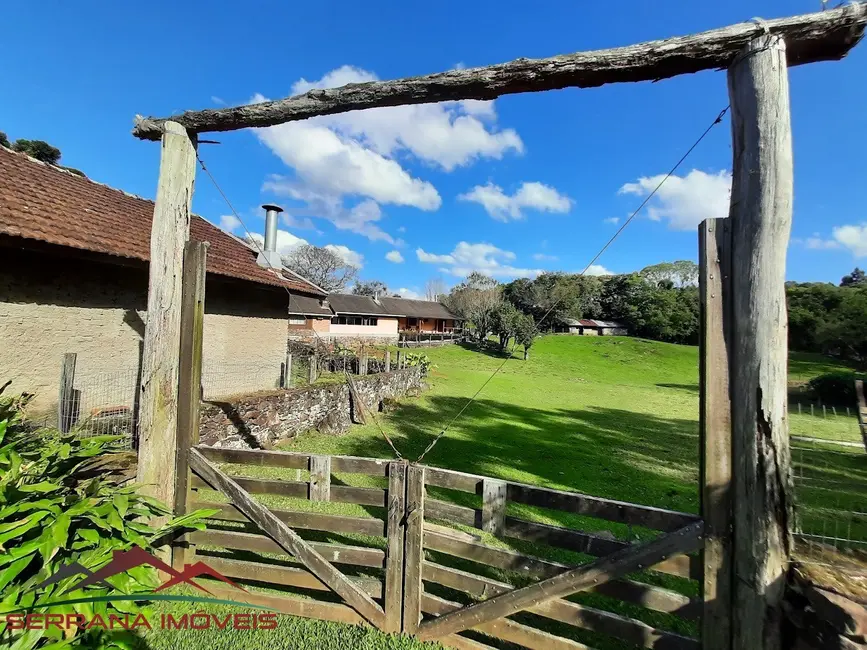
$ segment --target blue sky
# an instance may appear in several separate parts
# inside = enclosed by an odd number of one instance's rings
[[[728,102],[724,72],[706,72],[658,82],[507,96],[494,102],[409,107],[350,114],[272,129],[213,135],[221,145],[201,145],[200,153],[252,232],[263,231],[262,202],[276,202],[287,208],[280,242],[288,247],[300,240],[331,246],[361,264],[361,278],[382,280],[410,296],[436,275],[453,285],[469,269],[484,269],[502,280],[540,270],[580,271],[641,200],[655,177],[666,172]],[[608,3],[546,2],[542,11],[535,3],[499,2],[381,3],[153,2],[145,12],[127,3],[10,1],[4,4],[3,75],[0,128],[12,138],[45,139],[63,150],[63,163],[80,169],[95,180],[150,198],[155,194],[160,146],[134,139],[129,133],[135,113],[163,116],[184,110],[245,103],[258,96],[277,98],[311,87],[372,78],[384,79],[632,43],[714,28],[760,16],[768,18],[819,10],[818,0],[653,3],[623,0],[613,14]],[[787,272],[789,279],[837,281],[856,264],[867,265],[867,211],[865,207],[867,124],[867,45],[859,45],[846,60],[794,68],[790,72],[795,169],[794,227]],[[695,223],[705,216],[725,216],[731,155],[728,117],[705,140],[663,190],[605,254],[594,271],[629,272],[663,260],[696,259]],[[193,210],[217,223],[230,212],[205,175],[198,172]],[[243,228],[224,218],[223,224],[242,235]]]

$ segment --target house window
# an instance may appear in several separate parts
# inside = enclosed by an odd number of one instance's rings
[[[418,319],[416,318],[408,318],[407,321],[407,326],[412,328],[413,327],[417,327],[418,325]]]
[[[306,325],[308,320],[303,316],[290,316],[288,320],[290,325]]]
[[[334,316],[331,320],[331,324],[342,325],[371,326],[377,326],[378,322],[378,317],[344,316]]]

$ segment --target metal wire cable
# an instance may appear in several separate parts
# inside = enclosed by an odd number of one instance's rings
[[[200,156],[198,151],[196,151],[196,157],[202,169],[206,174],[210,180],[246,233],[249,240],[256,247],[268,264],[269,268],[282,277],[280,270],[273,267],[259,242],[253,237],[253,233],[249,230],[229,199],[205,164]],[[367,409],[381,434],[398,459],[402,461],[403,457],[397,449],[393,442],[382,427],[372,409]],[[348,386],[351,384],[353,388],[353,392],[358,393],[354,389],[354,384],[344,366],[343,372]],[[313,328],[314,335],[323,348],[327,347],[326,343]],[[284,288],[289,298],[289,306],[291,308],[292,294],[285,285],[279,285]]]
[[[591,267],[634,219],[650,200],[715,126],[720,123],[731,106],[727,105],[688,149],[663,178],[634,211],[624,223],[590,261],[578,277],[584,276]],[[512,357],[516,343],[503,361],[468,400],[458,412],[437,435],[416,460],[416,463],[421,462],[427,453],[432,450],[439,441],[475,400],[482,391],[501,370]],[[552,304],[539,321],[539,325],[547,318],[563,298],[562,296]]]

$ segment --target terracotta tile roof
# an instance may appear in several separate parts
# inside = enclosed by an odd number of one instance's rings
[[[153,202],[137,197],[42,163],[0,147],[0,233],[120,257],[148,261],[149,255]],[[207,269],[209,273],[319,295],[325,295],[311,284],[295,276],[286,277],[256,265],[256,252],[236,238],[222,231],[199,216],[193,215],[190,230],[191,239],[210,242]]]

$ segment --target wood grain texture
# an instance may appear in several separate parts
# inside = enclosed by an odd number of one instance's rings
[[[74,403],[75,399],[74,384],[75,372],[77,357],[77,353],[64,353],[62,361],[59,385],[58,402],[58,427],[61,432],[65,433],[69,432],[74,423]]]
[[[293,97],[243,106],[187,112],[170,118],[194,132],[227,131],[250,127],[264,127],[317,116],[371,108],[470,99],[489,100],[508,94],[560,89],[570,87],[593,87],[620,82],[653,81],[703,70],[725,68],[750,40],[763,32],[764,28],[752,21],[694,34],[610,49],[575,53],[543,59],[517,59],[507,63],[394,80],[352,84],[334,89],[318,89]],[[771,33],[784,36],[789,44],[789,65],[842,58],[861,39],[867,17],[867,8],[862,2],[829,11],[764,21]],[[137,117],[132,135],[144,139],[159,140],[166,118]]]
[[[203,457],[197,450],[193,449],[190,453],[190,467],[213,487],[228,497],[233,504],[272,538],[280,546],[295,557],[370,623],[381,629],[384,624],[384,612],[366,593],[337,569],[309,543],[302,539],[264,506],[253,499],[230,477],[222,472]]]
[[[183,259],[185,245],[189,237],[190,213],[195,175],[196,155],[195,137],[190,137],[182,125],[169,121],[161,129],[162,140],[160,170],[151,231],[147,314],[142,363],[137,481],[142,484],[144,493],[170,505],[175,503],[178,406],[179,354],[180,345]]]
[[[291,528],[325,531],[329,532],[358,534],[385,537],[385,522],[379,519],[331,515],[271,508],[271,512]],[[199,500],[191,503],[191,509],[215,509],[219,511],[212,519],[246,522],[250,520],[233,505]]]
[[[472,628],[492,637],[513,643],[523,647],[539,650],[592,650],[590,647],[573,640],[557,636],[511,620],[507,618],[481,622]],[[423,594],[422,605],[424,612],[438,616],[443,616],[460,610],[461,605],[427,592]],[[430,622],[437,622],[437,618]]]
[[[202,396],[202,361],[206,271],[208,242],[189,242],[185,245],[182,285],[181,328],[178,397],[178,425],[177,436],[175,501],[173,510],[176,517],[189,512],[189,503],[192,499],[191,476],[188,460],[189,449],[198,444],[200,424],[200,408]],[[185,535],[175,541],[172,551],[172,566],[181,571],[185,565],[194,563],[194,550]]]
[[[732,441],[731,436],[731,404],[729,396],[729,364],[731,316],[731,231],[728,219],[709,219],[699,225],[700,358],[700,512],[705,522],[705,545],[702,555],[704,613],[702,619],[702,634],[705,650],[730,650],[732,593],[731,520]]]
[[[733,141],[733,178],[730,215],[732,234],[732,331],[731,380],[734,499],[734,579],[732,645],[736,650],[775,650],[781,646],[782,605],[786,568],[792,547],[793,501],[787,414],[787,319],[785,289],[785,263],[792,218],[793,170],[786,44],[776,35],[752,39],[728,71]]]
[[[261,553],[285,554],[286,550],[270,537],[260,533],[243,532],[238,530],[226,530],[210,529],[190,533],[191,540],[197,545]],[[380,549],[321,542],[306,542],[327,560],[335,564],[380,568],[385,567],[385,553]]]
[[[438,619],[426,622],[419,626],[417,636],[423,640],[430,640],[477,626],[541,604],[553,599],[563,597],[654,564],[671,554],[694,551],[701,545],[703,524],[699,522],[691,524],[677,531],[665,534],[653,541],[625,549],[528,586],[496,596],[483,602],[472,605]]]
[[[424,558],[423,542],[424,534],[424,520],[423,516],[425,500],[425,467],[417,465],[409,465],[407,469],[407,478],[404,565],[404,599],[403,632],[407,634],[416,634],[421,619],[422,565]]]
[[[317,591],[331,591],[329,587],[307,570],[301,568],[284,566],[262,562],[255,562],[207,555],[202,558],[210,568],[229,578],[246,581],[251,581],[263,584],[295,587]],[[370,596],[374,598],[382,598],[382,583],[376,578],[352,576],[349,578],[355,582]]]
[[[483,485],[482,530],[501,537],[505,530],[505,525],[507,494],[507,485],[505,481],[495,479],[485,478]]]
[[[555,599],[530,608],[527,611],[561,622],[613,636],[639,646],[659,650],[699,650],[699,645],[696,640],[652,627],[640,621],[562,599]],[[513,585],[430,562],[424,562],[423,579],[428,582],[433,582],[485,599],[514,590]]]
[[[385,596],[384,606],[385,612],[385,626],[384,631],[392,633],[400,632],[402,628],[403,598],[403,584],[405,533],[404,523],[405,513],[407,464],[402,462],[393,462],[389,466],[387,529],[388,536],[386,554]]]
[[[314,501],[329,501],[331,489],[331,457],[324,455],[312,455],[310,459],[310,491],[309,500]]]

